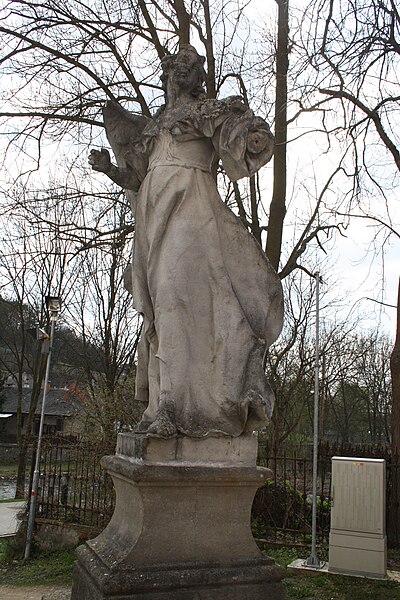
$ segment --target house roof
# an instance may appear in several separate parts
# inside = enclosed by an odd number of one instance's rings
[[[45,408],[45,414],[55,416],[73,416],[83,411],[82,405],[79,399],[72,392],[67,389],[52,389],[47,392]],[[9,387],[4,389],[5,400],[0,405],[0,410],[1,414],[14,414],[17,412],[18,398],[18,389]],[[32,390],[28,388],[23,390],[22,407],[22,413],[26,415],[29,411]],[[41,414],[43,395],[43,391],[41,391],[36,409],[35,414]]]

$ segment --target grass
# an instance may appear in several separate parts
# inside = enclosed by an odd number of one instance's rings
[[[287,573],[285,583],[287,600],[400,600],[400,584],[392,581],[379,581],[362,578],[347,577],[336,575]],[[296,548],[278,548],[270,546],[265,548],[265,552],[278,563],[285,567],[294,560],[298,558],[307,558],[310,551]],[[326,550],[317,554],[322,560],[326,560]],[[393,561],[396,565],[398,561],[398,552],[393,554]]]
[[[286,595],[287,600],[400,600],[400,585],[391,581],[377,581],[333,575],[317,574],[313,575],[287,573],[285,581]],[[37,585],[71,585],[71,576],[75,555],[72,549],[41,552],[34,554],[31,560],[24,562],[16,553],[11,542],[0,538],[0,585],[24,586]],[[278,548],[269,546],[264,549],[268,555],[281,565],[285,567],[297,558],[306,558],[310,552],[306,549],[290,548],[284,547]],[[400,552],[389,552],[391,567],[399,564]],[[318,553],[320,559],[326,559],[326,550]]]
[[[67,586],[71,585],[71,579],[72,567],[75,560],[74,549],[68,549],[49,551],[42,551],[39,553],[33,553],[32,558],[28,561],[24,561],[21,557],[21,553],[16,551],[8,540],[4,539],[0,539],[0,585],[25,586],[56,585],[63,585]]]
[[[17,463],[10,463],[4,464],[0,463],[0,477],[2,477],[6,479],[12,479],[16,478],[17,474]]]
[[[5,503],[20,502],[26,500],[26,498],[3,498],[5,499],[0,499],[0,504]]]

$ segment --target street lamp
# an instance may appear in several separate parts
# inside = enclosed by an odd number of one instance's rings
[[[50,335],[49,346],[43,344],[42,353],[47,353],[47,358],[43,394],[40,421],[37,445],[35,461],[35,468],[33,476],[29,511],[26,540],[24,558],[28,559],[30,555],[31,545],[35,518],[39,478],[39,473],[41,449],[41,444],[44,420],[46,399],[49,377],[52,349],[54,336],[55,324],[61,309],[61,298],[53,296],[45,296],[45,302],[49,315],[51,326],[51,331]],[[38,337],[38,339],[47,339],[44,337]]]
[[[305,563],[309,567],[319,569],[323,567],[324,563],[322,563],[317,555],[316,546],[317,512],[317,479],[318,457],[318,437],[319,415],[318,411],[319,393],[319,304],[320,296],[319,287],[322,280],[319,272],[315,272],[314,276],[316,283],[316,311],[315,334],[316,338],[315,343],[315,366],[314,389],[314,406],[313,429],[313,473],[312,496],[312,543],[311,554],[308,558]]]

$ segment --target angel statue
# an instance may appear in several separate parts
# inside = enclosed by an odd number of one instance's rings
[[[165,104],[153,118],[132,114],[115,103],[107,103],[103,112],[107,137],[116,157],[118,166],[112,164],[108,150],[91,150],[89,162],[94,170],[102,172],[127,191],[127,197],[136,196],[134,254],[127,285],[133,297],[135,309],[143,315],[143,327],[139,344],[136,383],[136,399],[148,402],[137,431],[164,438],[181,435],[199,438],[210,435],[236,436],[265,426],[272,415],[274,397],[264,372],[263,359],[267,349],[280,333],[282,326],[283,306],[280,280],[259,245],[219,196],[214,175],[217,161],[221,160],[225,172],[232,181],[251,176],[270,160],[273,152],[273,137],[266,122],[257,116],[237,97],[216,100],[207,98],[203,86],[205,79],[204,60],[191,45],[184,45],[178,52],[163,59],[161,78],[166,99]]]

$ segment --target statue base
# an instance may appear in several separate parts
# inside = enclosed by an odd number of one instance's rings
[[[102,465],[113,478],[116,491],[116,507],[110,522],[101,534],[77,550],[78,559],[73,576],[72,600],[228,600],[284,599],[283,581],[284,571],[260,552],[252,536],[250,526],[250,511],[255,492],[270,474],[268,469],[256,467],[257,437],[248,434],[235,438],[212,437],[200,440],[182,437],[165,440],[147,437],[143,434],[119,434],[116,456],[103,457]]]

